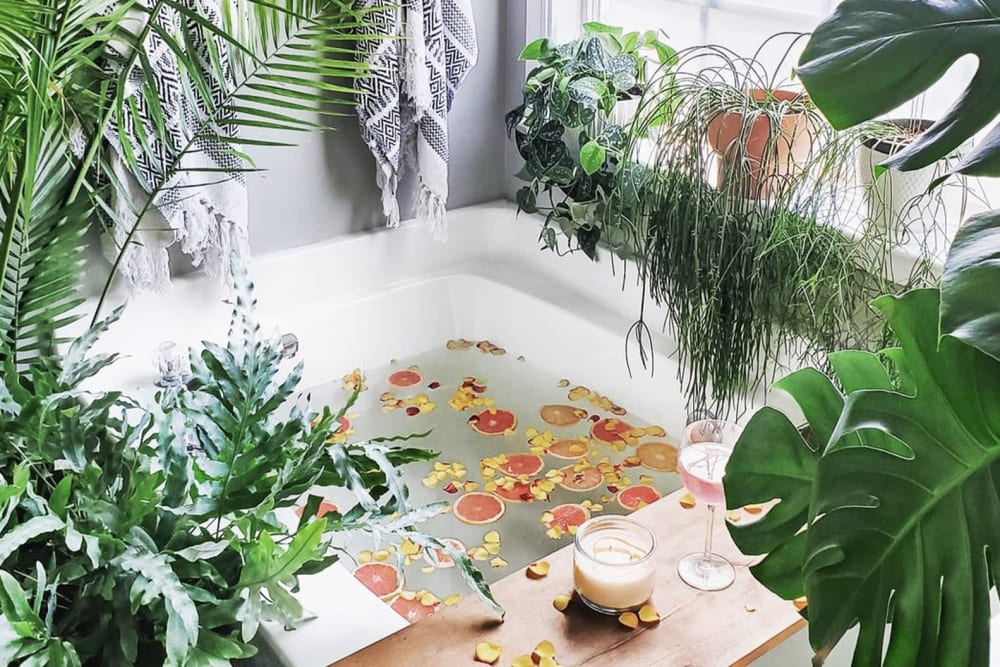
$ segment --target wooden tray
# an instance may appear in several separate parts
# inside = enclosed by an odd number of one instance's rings
[[[489,609],[471,596],[338,662],[335,667],[457,666],[478,664],[472,659],[476,643],[490,639],[504,647],[498,666],[508,666],[516,656],[530,652],[544,638],[554,643],[560,665],[596,667],[669,665],[707,667],[731,665],[747,665],[806,625],[792,603],[780,599],[758,584],[747,569],[753,560],[740,554],[722,524],[724,512],[718,511],[714,550],[730,559],[736,567],[736,582],[728,589],[717,592],[699,592],[685,585],[676,574],[677,560],[702,546],[707,519],[704,506],[684,510],[679,504],[681,490],[629,516],[650,528],[657,537],[657,586],[652,600],[662,617],[660,624],[631,631],[618,624],[617,619],[590,612],[575,600],[563,614],[551,605],[555,596],[572,594],[572,545],[565,546],[547,559],[552,565],[549,576],[540,580],[528,579],[523,570],[514,572],[493,586],[494,595],[507,611],[503,624]]]

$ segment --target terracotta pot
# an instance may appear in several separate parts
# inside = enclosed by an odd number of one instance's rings
[[[773,193],[780,191],[788,177],[799,174],[809,157],[813,138],[809,125],[809,116],[804,112],[787,113],[781,118],[779,135],[772,138],[772,123],[768,116],[748,108],[748,113],[736,112],[720,112],[711,119],[706,128],[707,139],[712,150],[717,155],[718,185],[738,179],[748,198],[767,199]],[[802,93],[786,90],[748,89],[746,95],[758,103],[770,98],[786,102],[802,97]]]

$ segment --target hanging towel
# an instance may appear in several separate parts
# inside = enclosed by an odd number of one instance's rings
[[[377,181],[382,193],[383,210],[389,227],[399,226],[400,214],[397,193],[400,178],[407,168],[414,169],[419,180],[415,216],[430,229],[435,238],[444,239],[448,181],[449,143],[447,117],[456,91],[479,58],[471,0],[358,0],[356,7],[365,10],[363,32],[378,37],[360,42],[359,59],[369,67],[368,75],[360,81],[357,108],[362,136],[376,159]]]
[[[154,19],[159,30],[150,30],[143,46],[146,60],[151,66],[157,100],[151,100],[141,91],[149,72],[136,67],[129,75],[125,94],[126,102],[121,120],[113,115],[103,136],[113,151],[110,168],[119,184],[110,197],[115,216],[111,237],[115,247],[106,249],[113,256],[124,246],[121,271],[131,288],[162,290],[170,285],[168,248],[179,243],[182,251],[211,275],[227,276],[231,255],[248,257],[248,200],[244,170],[247,165],[233,140],[237,135],[232,109],[224,109],[208,121],[211,110],[203,98],[186,89],[186,76],[160,30],[188,48],[204,65],[201,72],[213,105],[222,104],[234,88],[226,41],[204,22],[222,30],[221,0],[175,0],[182,6],[196,11],[202,20],[185,20],[168,4],[162,5]],[[151,117],[151,104],[157,104],[166,122],[161,131]],[[153,190],[162,187],[130,237],[131,233]],[[127,139],[129,149],[134,155],[134,165],[130,169],[122,143],[122,133]],[[156,0],[138,0],[145,10],[136,17],[148,16]],[[107,68],[117,75],[114,57]],[[132,28],[141,30],[143,18]]]

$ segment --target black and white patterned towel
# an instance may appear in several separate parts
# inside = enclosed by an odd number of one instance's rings
[[[448,180],[449,143],[447,117],[456,91],[479,58],[471,0],[358,0],[355,5],[366,10],[364,32],[378,35],[380,39],[361,41],[359,58],[370,67],[369,75],[360,82],[357,108],[363,137],[376,159],[378,183],[382,191],[383,210],[389,227],[398,226],[400,219],[397,190],[400,177],[407,167],[414,167],[420,181],[415,211],[417,219],[427,224],[435,238],[444,238]]]
[[[168,248],[177,242],[196,266],[204,266],[208,273],[227,276],[231,254],[248,255],[247,227],[248,205],[244,170],[247,166],[232,139],[237,137],[232,110],[225,107],[234,85],[225,40],[197,20],[185,20],[168,4],[161,6],[154,20],[159,30],[149,30],[144,47],[145,57],[152,67],[157,100],[141,91],[147,72],[136,67],[130,74],[122,120],[113,117],[104,134],[116,154],[111,166],[124,192],[116,192],[111,199],[116,213],[113,230],[114,252],[125,246],[137,218],[136,201],[143,207],[151,191],[162,188],[127,245],[121,271],[132,288],[162,289],[170,285]],[[185,46],[202,61],[201,76],[208,88],[211,103],[188,88],[191,81],[159,31]],[[174,0],[223,30],[220,0]],[[161,131],[153,121],[150,104],[158,104],[166,123]],[[147,11],[135,15],[147,17],[156,0],[138,0]],[[125,136],[135,160],[126,160],[121,135]]]

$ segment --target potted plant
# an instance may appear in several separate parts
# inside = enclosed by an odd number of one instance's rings
[[[506,114],[507,130],[525,164],[517,176],[528,183],[516,193],[519,209],[531,213],[542,211],[548,215],[542,237],[547,247],[556,248],[555,231],[550,225],[558,225],[569,238],[575,238],[579,248],[593,258],[602,231],[592,210],[603,194],[611,190],[615,167],[619,163],[627,126],[646,87],[647,63],[658,62],[661,69],[671,69],[676,53],[652,31],[624,33],[622,28],[587,22],[579,39],[557,46],[545,37],[525,45],[519,59],[538,63],[525,78],[522,104]]]
[[[185,41],[205,19],[198,4],[97,2],[5,3],[0,41],[0,108],[5,126],[0,141],[0,457],[0,665],[223,665],[256,652],[251,643],[263,618],[294,624],[304,611],[294,595],[298,575],[322,570],[335,562],[334,534],[351,529],[396,533],[450,553],[448,546],[419,532],[417,524],[442,508],[412,508],[394,467],[431,454],[415,447],[329,442],[340,430],[339,414],[294,400],[302,368],[282,372],[279,341],[262,336],[255,320],[252,287],[237,261],[233,268],[235,292],[232,326],[226,347],[207,345],[192,357],[193,383],[143,399],[85,389],[86,381],[116,360],[113,354],[93,355],[91,347],[121,311],[102,318],[97,307],[91,328],[76,341],[63,341],[64,327],[78,318],[87,229],[101,210],[115,214],[105,198],[121,184],[107,166],[103,129],[123,107],[125,91],[158,96],[156,73],[140,52],[157,25],[157,14],[168,9],[189,28],[161,43],[176,58],[178,83],[190,100],[214,94],[203,86],[207,68],[220,68],[228,55],[235,68],[220,95],[207,99],[194,136],[233,141],[221,128],[238,103],[245,144],[274,143],[254,136],[249,128],[305,129],[317,126],[288,112],[315,110],[323,103],[327,76],[356,73],[348,36],[362,16],[344,3],[238,3],[210,33],[219,38],[206,57]],[[345,485],[364,501],[356,507],[318,517],[321,498],[309,494],[313,485]],[[164,185],[159,182],[127,202],[139,219]],[[489,592],[464,552],[451,554],[468,578],[487,597]],[[170,163],[164,182],[180,171],[184,152],[202,150],[193,139],[187,149],[162,156]],[[151,133],[174,131],[151,96]],[[139,133],[127,145],[132,155],[165,136]],[[302,504],[301,520],[284,523],[275,513]],[[338,49],[310,49],[322,42],[334,34],[342,38]],[[295,67],[283,67],[288,45],[296,49]],[[211,179],[234,178],[234,173],[208,169]],[[124,54],[123,68],[98,67]]]
[[[723,92],[714,106],[718,109],[708,122],[705,132],[709,144],[716,157],[718,185],[730,179],[740,182],[748,197],[755,199],[768,199],[775,188],[780,188],[783,181],[796,178],[804,169],[809,159],[814,136],[810,129],[810,118],[808,112],[808,97],[799,92],[783,89],[750,88],[738,92],[735,99]]]
[[[853,626],[857,633],[853,664],[867,666],[937,667],[990,664],[992,599],[996,586],[994,559],[1000,540],[994,509],[997,505],[1000,446],[996,426],[1000,403],[996,380],[1000,375],[1000,312],[995,297],[999,284],[1000,211],[977,214],[958,228],[939,287],[880,298],[876,303],[900,342],[879,356],[851,351],[830,355],[828,372],[807,368],[781,381],[780,387],[795,398],[812,429],[813,441],[802,441],[788,418],[766,407],[752,417],[727,469],[726,494],[730,508],[758,498],[781,499],[759,525],[729,528],[739,547],[747,554],[769,554],[751,572],[777,595],[805,600],[815,664],[822,664]],[[967,142],[1000,112],[998,98],[979,94],[996,88],[996,73],[985,64],[997,61],[1000,29],[995,6],[977,0],[893,2],[882,0],[846,1],[814,31],[796,70],[813,99],[835,126],[846,128],[871,120],[924,92],[964,55],[974,52],[981,66],[960,99],[938,120],[880,165],[903,172],[927,168]],[[950,172],[970,176],[1000,176],[1000,146],[989,138],[965,152]]]
[[[868,136],[864,136],[858,150],[858,171],[859,181],[864,190],[868,223],[876,225],[885,233],[900,238],[915,221],[923,224],[927,212],[919,210],[914,205],[920,201],[940,172],[938,165],[932,165],[919,169],[906,171],[890,168],[878,173],[877,167],[910,145],[933,125],[933,121],[922,119],[892,119],[870,123],[866,126]]]

